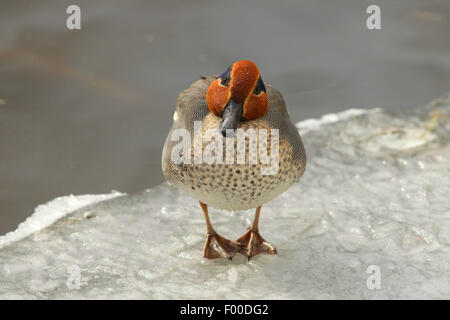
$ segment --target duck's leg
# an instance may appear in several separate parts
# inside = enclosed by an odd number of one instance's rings
[[[201,202],[200,201],[200,205],[203,211],[206,223],[207,231],[207,238],[204,249],[204,257],[208,259],[225,258],[231,260],[234,255],[240,250],[240,246],[234,242],[224,238],[217,234],[213,228],[209,219],[207,205]]]
[[[240,253],[248,257],[248,261],[249,260],[256,255],[261,253],[268,254],[277,254],[276,248],[271,244],[264,240],[259,233],[259,221],[261,206],[256,209],[255,218],[253,224],[248,229],[247,233],[237,240],[236,241],[241,247]]]

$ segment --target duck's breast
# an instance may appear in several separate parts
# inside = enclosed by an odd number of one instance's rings
[[[240,122],[239,127],[245,134],[255,130],[257,142],[255,150],[252,138],[244,139],[243,143],[239,141],[239,135],[232,138],[233,142],[221,141],[222,148],[216,148],[214,142],[222,136],[211,137],[208,133],[217,132],[221,118],[209,113],[205,101],[201,99],[202,94],[206,95],[206,91],[209,84],[206,80],[204,83],[195,82],[191,89],[178,99],[176,114],[172,130],[187,127],[192,139],[190,151],[191,163],[185,163],[175,164],[171,158],[173,148],[178,142],[171,141],[170,133],[167,139],[163,154],[163,171],[169,183],[185,191],[198,200],[216,208],[230,210],[243,210],[257,207],[269,201],[283,192],[299,179],[303,173],[306,163],[306,158],[302,142],[297,130],[290,120],[281,94],[275,89],[268,85],[269,109],[264,117],[254,120]],[[201,122],[200,130],[194,131],[194,124],[196,120]],[[257,133],[261,130],[267,132],[265,139]],[[185,115],[185,110],[194,110],[195,114]],[[227,159],[227,154],[230,150],[233,160],[231,164],[229,154]],[[237,155],[245,154],[244,161]],[[194,163],[196,158],[202,160],[201,163]],[[203,150],[200,158],[198,153],[198,149]],[[268,155],[262,160],[261,153]],[[272,135],[273,129],[278,133]],[[202,108],[204,113],[196,108]],[[274,144],[277,139],[278,143]]]

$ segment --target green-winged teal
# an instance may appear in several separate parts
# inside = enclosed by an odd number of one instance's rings
[[[186,192],[199,201],[205,217],[207,228],[207,239],[204,250],[204,256],[209,259],[222,257],[230,259],[238,252],[250,258],[260,253],[277,254],[276,249],[259,235],[258,228],[261,206],[286,190],[303,175],[306,164],[306,154],[298,131],[291,121],[282,96],[278,90],[263,82],[257,67],[252,61],[240,61],[234,63],[221,76],[206,77],[193,83],[189,88],[181,92],[177,100],[173,126],[165,143],[162,159],[163,173],[170,184]],[[235,241],[231,241],[218,235],[213,228],[208,215],[207,206],[228,210],[244,210],[256,208],[255,219],[245,235]],[[219,153],[221,149],[213,149],[211,155],[222,161],[207,161],[195,151],[204,150],[211,146],[213,139],[205,139],[211,129],[218,133],[215,137],[228,136],[220,142],[223,153]],[[258,139],[256,155],[251,136],[247,136],[242,144],[238,143],[238,129],[245,133],[254,133],[266,129],[266,140]],[[182,134],[173,134],[185,129],[191,141],[180,148],[180,138]],[[256,162],[261,150],[265,150],[268,155],[266,162]],[[276,170],[263,173],[263,168],[268,168],[271,164],[267,160],[276,160]],[[245,159],[243,163],[237,160],[239,151],[244,151]],[[226,148],[233,146],[231,158],[226,159]],[[272,129],[277,129],[278,136],[272,135]]]

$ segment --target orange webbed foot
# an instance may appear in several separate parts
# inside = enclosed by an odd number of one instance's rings
[[[227,259],[232,260],[232,257],[237,253],[238,253],[241,248],[238,244],[221,236],[216,233],[212,234],[208,234],[204,249],[204,257],[208,259],[226,258]]]
[[[259,233],[258,231],[253,230],[249,226],[247,233],[235,241],[237,243],[241,246],[241,250],[238,252],[248,257],[248,260],[255,256],[259,254],[272,254],[274,255],[278,253],[275,247],[264,239]]]

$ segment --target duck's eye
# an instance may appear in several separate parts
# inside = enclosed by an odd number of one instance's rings
[[[230,82],[231,78],[231,67],[232,66],[228,67],[226,71],[219,76],[219,77],[221,80],[221,85],[226,86],[228,86]]]
[[[263,81],[261,77],[259,77],[254,89],[253,94],[258,95],[262,92],[266,92],[266,89]]]

